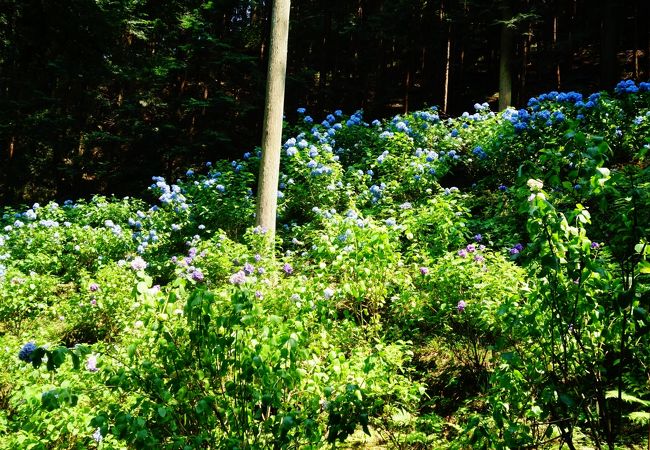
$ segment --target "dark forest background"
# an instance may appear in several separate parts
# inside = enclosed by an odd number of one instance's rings
[[[0,204],[86,196],[93,193],[140,194],[155,174],[174,178],[194,163],[236,157],[258,145],[261,133],[271,1],[257,0],[0,0]],[[337,108],[349,113],[362,108],[368,120],[438,104],[442,114],[456,115],[485,100],[497,109],[499,89],[510,88],[512,105],[524,105],[529,96],[551,90],[579,90],[585,92],[612,88],[619,79],[647,80],[650,76],[650,2],[646,0],[530,0],[526,1],[438,0],[296,0],[292,1],[286,107],[289,121],[301,105],[317,120]]]

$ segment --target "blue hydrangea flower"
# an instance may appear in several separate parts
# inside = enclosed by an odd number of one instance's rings
[[[31,362],[31,356],[33,352],[37,349],[37,347],[34,342],[29,342],[25,344],[24,344],[20,351],[19,352],[18,356],[21,361],[27,362]]]
[[[618,94],[627,93],[637,93],[639,90],[634,81],[635,80],[623,80],[618,83],[615,88],[615,92]]]

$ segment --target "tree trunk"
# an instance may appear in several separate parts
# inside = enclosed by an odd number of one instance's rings
[[[273,4],[267,80],[262,142],[262,154],[258,184],[257,209],[257,224],[268,231],[269,242],[273,242],[276,228],[277,198],[279,176],[282,129],[288,42],[290,7],[290,0],[276,0]]]
[[[448,30],[448,35],[446,51],[446,60],[444,82],[443,110],[443,112],[447,113],[449,94],[449,83],[450,73],[451,63],[450,65],[451,57],[451,25],[449,25]]]
[[[612,89],[618,78],[617,44],[618,28],[616,12],[619,6],[615,0],[605,1],[602,8],[601,27],[601,53],[600,57],[601,79],[601,88],[606,89]]]
[[[508,4],[504,3],[502,7],[502,16],[503,22],[501,30],[500,47],[499,72],[499,95],[498,108],[500,111],[505,109],[512,104],[512,76],[511,69],[514,45],[514,30],[508,22],[512,19],[512,11]]]

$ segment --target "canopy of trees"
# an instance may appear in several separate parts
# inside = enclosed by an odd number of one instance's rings
[[[203,161],[239,155],[260,141],[270,20],[270,1],[260,0],[157,0],[5,0],[0,8],[0,202],[7,203],[109,192],[120,195],[138,192],[149,174],[177,175],[182,168]],[[316,117],[337,108],[352,111],[363,107],[368,118],[434,105],[451,114],[458,114],[475,102],[487,101],[496,107],[499,89],[509,88],[512,104],[520,104],[534,93],[552,89],[591,91],[600,87],[611,89],[618,78],[647,79],[650,75],[650,3],[644,0],[596,2],[584,0],[455,0],[355,0],[296,0],[292,1],[286,107],[287,115],[301,105]]]

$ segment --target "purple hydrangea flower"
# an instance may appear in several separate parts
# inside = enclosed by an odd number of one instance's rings
[[[99,285],[95,283],[91,283],[89,286],[89,290],[92,292],[96,292],[99,288]]]
[[[427,275],[429,273],[429,269],[426,267],[420,267],[420,273],[423,275]]]
[[[462,312],[465,310],[466,306],[466,302],[462,300],[460,300],[457,305],[457,308],[458,312]]]
[[[467,245],[466,249],[468,253],[472,253],[475,252],[476,248],[474,244],[471,244]]]
[[[97,359],[95,355],[90,355],[87,360],[86,363],[86,369],[91,372],[96,372],[98,371],[97,364]]]
[[[100,443],[103,439],[103,437],[101,433],[101,429],[98,427],[95,431],[92,436],[93,440],[94,440],[98,443]]]
[[[229,280],[231,284],[237,285],[241,285],[245,283],[246,281],[246,276],[245,271],[241,270],[236,273],[232,275],[231,276]]]
[[[192,279],[195,281],[199,282],[204,280],[204,274],[198,269],[196,269],[196,270],[192,272]]]
[[[134,258],[131,263],[131,267],[132,269],[138,271],[143,270],[149,265],[139,256],[135,258]]]
[[[250,275],[254,273],[255,269],[253,265],[251,265],[253,264],[246,262],[243,268],[243,271],[247,274],[245,275]]]
[[[462,249],[458,251],[458,256],[462,257],[463,258],[467,257],[468,254],[466,249]]]
[[[289,275],[290,275],[293,273],[293,269],[291,265],[289,263],[285,263],[283,267],[284,272]]]
[[[486,259],[481,255],[478,254],[474,256],[474,261],[478,262],[482,262]]]
[[[591,245],[591,249],[592,249],[596,250],[600,248],[600,244],[597,242],[592,242]]]

